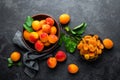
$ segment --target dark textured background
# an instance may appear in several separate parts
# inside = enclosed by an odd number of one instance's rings
[[[120,12],[120,0],[0,0],[0,80],[120,80],[120,41]],[[67,58],[66,62],[62,63],[58,63],[57,68],[52,70],[48,68],[45,60],[39,62],[40,68],[39,72],[38,73],[35,78],[31,79],[23,73],[23,67],[19,67],[13,66],[15,67],[9,68],[7,66],[7,61],[5,60],[9,56],[12,51],[20,51],[24,55],[24,51],[14,45],[13,44],[12,39],[14,35],[17,30],[22,30],[22,24],[24,23],[26,16],[35,14],[39,14],[40,13],[46,13],[52,15],[57,21],[59,16],[59,15],[63,13],[67,13],[71,15],[71,21],[69,25],[72,27],[76,26],[83,22],[87,22],[88,24],[85,34],[89,34],[89,33],[93,34],[97,34],[103,39],[107,37],[111,38],[112,39],[114,43],[114,47],[112,50],[106,51],[103,54],[97,61],[91,63],[85,61],[80,58],[79,53],[77,50],[74,54],[67,53],[68,58]],[[80,70],[77,74],[73,75],[69,74],[67,71],[67,65],[70,63],[74,63],[78,65],[80,69]],[[63,46],[57,50],[63,50],[65,51]],[[5,59],[3,59],[4,56]]]

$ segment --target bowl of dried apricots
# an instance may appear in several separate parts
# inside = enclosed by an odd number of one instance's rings
[[[90,35],[85,35],[78,44],[77,46],[78,50],[79,48],[80,54],[82,57],[84,59],[88,61],[93,61],[97,59],[102,53],[104,48],[104,46],[102,42],[102,41],[99,36],[95,34],[96,35],[88,34]]]
[[[38,15],[34,15],[31,17],[32,16],[27,16],[24,24],[23,25],[23,41],[24,43],[27,47],[28,48],[33,51],[36,51],[40,53],[50,52],[51,50],[55,50],[54,49],[57,45],[58,41],[60,37],[60,29],[58,24],[56,20],[51,16],[47,14],[36,14]]]

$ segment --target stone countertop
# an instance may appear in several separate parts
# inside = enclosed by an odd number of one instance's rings
[[[120,80],[120,48],[120,42],[119,44],[120,38],[120,28],[119,30],[120,24],[120,0],[1,0],[0,3],[0,80],[52,80]],[[87,62],[81,59],[78,51],[72,54],[66,52],[68,57],[66,61],[63,63],[58,63],[57,67],[53,70],[48,68],[46,62],[46,60],[39,61],[40,69],[38,73],[35,78],[32,79],[27,76],[23,71],[23,66],[19,67],[13,66],[12,68],[8,68],[6,59],[9,57],[11,52],[14,51],[20,51],[24,55],[24,51],[18,47],[13,44],[12,39],[14,35],[17,30],[22,30],[22,25],[24,22],[27,15],[31,16],[35,14],[39,14],[40,13],[45,13],[49,14],[54,17],[57,21],[60,14],[65,13],[66,13],[70,14],[71,18],[71,20],[69,24],[68,25],[72,27],[74,27],[82,23],[83,22],[87,22],[88,26],[84,34],[97,34],[103,39],[108,37],[109,38],[113,40],[114,44],[114,45],[113,49],[104,52],[102,56],[97,60],[93,62]],[[78,65],[80,70],[77,74],[73,75],[68,73],[67,68],[68,64],[71,64],[69,63],[74,63]],[[64,46],[61,47],[56,50],[61,50],[65,51]],[[56,51],[52,52],[55,53]]]

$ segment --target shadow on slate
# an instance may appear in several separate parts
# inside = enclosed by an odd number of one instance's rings
[[[41,60],[45,59],[53,55],[49,53],[52,53],[50,52],[42,54],[38,54],[37,52],[33,51],[32,51],[28,48],[26,46],[23,42],[22,39],[22,33],[19,31],[18,30],[15,34],[15,35],[13,39],[13,43],[17,45],[22,49],[26,49],[26,53],[23,54],[23,63],[25,66],[24,72],[30,77],[32,78],[35,77],[36,74],[39,70],[38,60],[40,59]]]

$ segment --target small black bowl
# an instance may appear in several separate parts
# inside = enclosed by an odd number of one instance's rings
[[[94,61],[99,58],[102,54],[104,50],[104,48],[100,50],[102,50],[102,53],[97,55],[97,56],[91,59],[86,60],[84,57],[84,55],[81,55],[81,52],[80,55],[82,58],[83,59],[87,61],[91,61],[90,62]],[[99,39],[102,45],[103,45],[102,39],[98,36],[98,41]],[[87,35],[92,36],[94,36],[94,34],[87,34]],[[82,37],[84,38],[86,35],[84,36]]]

